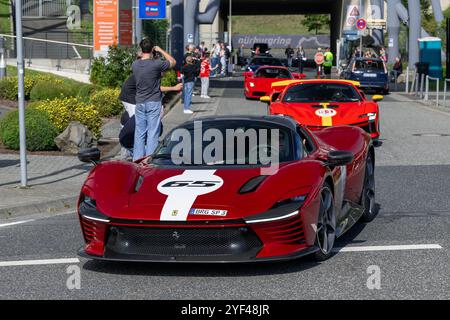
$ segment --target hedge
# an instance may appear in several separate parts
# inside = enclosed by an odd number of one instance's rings
[[[93,93],[90,98],[90,103],[95,106],[96,109],[99,113],[101,117],[107,117],[114,116],[120,114],[123,110],[123,106],[119,99],[120,89],[112,88],[107,88]]]
[[[27,150],[32,151],[52,150],[56,148],[54,141],[55,138],[58,134],[58,130],[50,120],[48,114],[44,111],[31,108],[25,110],[26,145]],[[19,115],[18,110],[14,110],[5,115],[5,116],[0,122],[0,138],[2,142],[8,149],[19,150],[20,146],[19,133]]]

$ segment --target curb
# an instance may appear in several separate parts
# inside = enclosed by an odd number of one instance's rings
[[[166,116],[174,106],[178,103],[181,98],[181,92],[179,92],[170,100],[164,108],[164,116]]]
[[[69,209],[76,209],[76,204],[78,196],[68,197],[50,201],[42,201],[20,206],[4,208],[0,209],[0,221],[33,214],[56,214],[65,211]]]

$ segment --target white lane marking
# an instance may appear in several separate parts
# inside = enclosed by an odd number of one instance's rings
[[[0,228],[3,227],[5,227],[15,225],[21,224],[29,222],[36,221],[33,219],[28,220],[15,222],[10,223],[0,224]]]
[[[439,244],[417,244],[415,245],[396,245],[374,246],[355,246],[336,248],[333,249],[333,252],[358,252],[379,251],[385,251],[408,250],[412,250],[435,249],[443,249]]]
[[[17,266],[22,266],[41,265],[62,264],[67,264],[80,263],[80,260],[77,258],[63,258],[61,259],[54,259],[34,260],[30,260],[8,261],[0,261],[0,267]]]

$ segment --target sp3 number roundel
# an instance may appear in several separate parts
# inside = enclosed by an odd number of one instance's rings
[[[319,109],[315,111],[315,113],[316,115],[323,118],[324,117],[332,117],[336,115],[337,114],[336,110],[332,109]]]

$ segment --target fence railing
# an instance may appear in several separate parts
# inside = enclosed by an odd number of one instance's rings
[[[439,106],[439,83],[440,79],[438,78],[434,78],[427,75],[426,78],[426,84],[424,100],[427,101],[429,100],[429,84],[430,80],[432,81],[436,81],[436,106]]]
[[[91,59],[93,56],[92,34],[87,32],[62,32],[56,31],[54,32],[41,32],[34,34],[31,37],[24,33],[24,51],[25,59],[78,59],[82,58],[87,59]],[[8,41],[5,41],[5,56],[8,58],[16,58],[15,45],[15,35],[9,34],[0,34],[0,37],[4,37]]]

